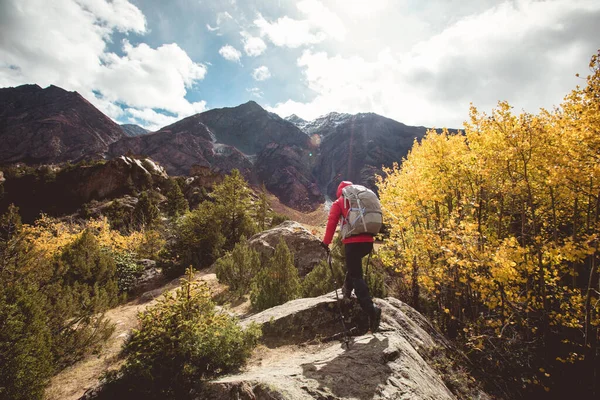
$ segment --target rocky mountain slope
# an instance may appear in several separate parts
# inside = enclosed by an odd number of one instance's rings
[[[189,175],[192,170],[198,167],[206,167],[213,171],[228,173],[235,167],[251,182],[255,184],[264,183],[267,189],[276,195],[286,204],[303,211],[312,211],[322,203],[323,199],[312,172],[313,165],[309,156],[312,150],[309,137],[292,124],[265,110],[254,102],[248,102],[237,107],[210,110],[184,119],[148,135],[122,139],[110,146],[109,155],[114,157],[131,152],[135,154],[151,157],[161,163],[171,175]]]
[[[415,139],[421,139],[425,134],[427,129],[423,127],[412,127],[373,113],[349,114],[331,113],[318,119],[300,125],[307,134],[317,134],[321,139],[317,161],[314,167],[314,174],[320,187],[325,189],[326,194],[333,198],[338,185],[341,180],[350,180],[356,183],[361,183],[374,189],[375,174],[381,173],[381,165],[391,166],[393,162],[400,162],[407,154]]]
[[[25,85],[14,88],[0,88],[0,148],[0,163],[24,162],[37,164],[79,160],[93,158],[101,158],[111,144],[125,136],[121,127],[106,116],[76,92],[69,92],[55,86],[50,86],[44,89],[36,85]]]
[[[124,138],[110,146],[108,154],[111,158],[118,157],[123,154],[132,153],[136,155],[149,157],[162,164],[170,175],[190,175],[193,166],[200,166],[207,167],[218,172],[227,173],[236,168],[248,178],[251,174],[252,164],[248,158],[234,147],[215,143],[212,135],[208,128],[202,123],[197,123],[192,127],[179,126],[174,129],[164,128],[154,133],[140,136]]]
[[[126,136],[131,137],[139,136],[144,135],[150,132],[144,128],[138,125],[134,124],[122,124],[120,125],[124,132]]]

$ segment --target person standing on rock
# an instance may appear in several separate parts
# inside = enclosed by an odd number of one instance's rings
[[[380,321],[382,312],[380,308],[374,305],[370,295],[368,287],[363,277],[362,264],[362,258],[372,252],[374,239],[372,234],[366,233],[359,234],[342,239],[345,249],[346,278],[342,290],[343,298],[350,298],[353,289],[362,309],[369,317],[369,327],[372,332],[377,331]],[[329,245],[331,244],[337,225],[341,218],[345,219],[348,215],[349,209],[342,194],[343,188],[354,184],[349,181],[342,181],[339,185],[336,193],[337,199],[332,205],[330,210],[325,234],[321,245],[329,252]]]

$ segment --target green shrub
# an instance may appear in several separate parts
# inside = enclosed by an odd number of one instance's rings
[[[240,367],[250,355],[261,334],[258,326],[254,324],[243,330],[234,318],[223,312],[217,312],[206,284],[193,281],[193,271],[188,268],[187,277],[182,280],[182,287],[174,293],[167,293],[157,304],[140,314],[140,329],[134,331],[129,341],[125,344],[124,351],[128,358],[118,374],[114,375],[121,378],[112,384],[120,387],[121,395],[126,392],[147,398],[188,398],[191,389],[203,380],[211,378],[219,374],[233,371]]]
[[[107,218],[109,222],[112,229],[118,230],[122,232],[126,232],[132,227],[133,223],[133,207],[129,206],[119,199],[114,199],[110,204],[103,212]]]
[[[144,269],[145,268],[137,263],[133,254],[129,252],[110,253],[110,255],[116,263],[116,273],[118,286],[120,293],[127,293],[135,286]]]
[[[103,316],[103,312],[117,304],[120,299],[116,274],[116,266],[112,257],[100,248],[96,238],[90,230],[85,230],[80,237],[64,249],[54,264],[52,278],[41,288],[48,298],[47,311],[50,318],[49,325],[54,340],[53,351],[59,364],[68,365],[77,360],[107,339],[114,329]]]
[[[171,178],[167,181],[166,188],[166,196],[167,200],[165,204],[167,216],[175,218],[185,214],[189,210],[189,206],[188,202],[185,197],[177,180]]]
[[[309,273],[305,277],[302,283],[302,291],[303,297],[316,297],[330,292],[334,290],[334,284],[332,280],[331,268],[329,266],[327,261],[323,260]],[[334,271],[335,283],[336,283],[335,288],[340,289],[344,283],[345,275],[345,270],[343,264],[336,261],[332,261],[332,267]]]
[[[261,265],[259,253],[252,249],[248,244],[246,238],[242,236],[240,242],[235,245],[233,251],[220,258],[216,263],[216,273],[217,277],[220,281],[229,285],[229,290],[235,294],[242,295],[250,291],[250,283],[252,279],[258,271]]]
[[[51,350],[51,339],[44,307],[46,300],[43,294],[27,284],[21,283],[10,286],[0,285],[0,400],[18,400],[41,399],[46,385],[53,371],[53,360]]]
[[[384,267],[380,266],[372,257],[370,261],[370,265],[367,264],[368,260],[368,256],[363,259],[363,266],[364,278],[369,290],[371,297],[383,298],[387,296],[387,290],[385,284],[386,273]]]
[[[199,208],[187,214],[177,221],[173,239],[166,246],[163,263],[165,273],[170,276],[177,276],[184,272],[186,267],[192,265],[198,268],[210,266],[222,253],[222,249],[225,242],[225,238],[221,230],[221,222],[216,211],[216,206],[212,203],[207,201],[200,204]]]
[[[288,247],[283,239],[280,239],[273,256],[268,261],[266,265],[253,279],[251,285],[251,303],[254,308],[258,310],[263,310],[281,304],[299,297],[301,293],[301,285],[297,270],[293,263],[293,259]]]
[[[133,213],[133,221],[135,226],[140,227],[149,227],[153,226],[159,222],[160,218],[160,212],[153,198],[152,194],[147,191],[143,191],[139,197],[138,202],[135,207]]]
[[[272,217],[271,218],[271,222],[270,226],[271,228],[279,225],[284,222],[290,220],[288,219],[290,218],[285,215],[277,213],[273,213]]]

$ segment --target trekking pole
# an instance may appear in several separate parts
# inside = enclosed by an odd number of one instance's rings
[[[365,274],[365,278],[368,279],[368,274],[370,263],[371,253],[372,255],[373,251],[372,249],[369,253],[366,267]]]
[[[348,333],[348,330],[346,326],[345,319],[340,303],[340,301],[337,290],[337,284],[334,273],[332,265],[332,260],[331,253],[328,249],[327,254],[327,259],[331,272],[336,298],[336,302],[338,309],[344,332],[344,342],[348,350],[350,346],[350,341]]]

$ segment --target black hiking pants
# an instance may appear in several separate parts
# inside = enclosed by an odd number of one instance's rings
[[[370,253],[373,248],[373,242],[360,242],[358,243],[349,243],[344,245],[345,249],[346,275],[344,285],[348,295],[354,289],[356,296],[363,311],[370,316],[374,313],[374,306],[369,293],[368,287],[363,277],[362,264],[362,258]]]

